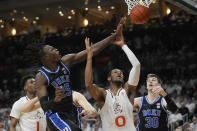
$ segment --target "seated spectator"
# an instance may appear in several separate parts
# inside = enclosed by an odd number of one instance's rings
[[[183,115],[188,114],[189,117],[189,111],[187,107],[186,108],[184,102],[181,102],[181,107],[180,107],[178,112],[182,114]]]
[[[195,116],[193,116],[192,120],[192,124],[191,122],[190,126],[192,129],[192,131],[197,131],[197,117]]]

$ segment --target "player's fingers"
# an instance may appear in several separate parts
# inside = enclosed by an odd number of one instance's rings
[[[83,111],[79,114],[82,115],[86,115],[87,113],[87,111],[85,110],[81,110]]]

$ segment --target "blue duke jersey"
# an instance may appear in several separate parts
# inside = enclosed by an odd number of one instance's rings
[[[61,121],[57,121],[56,116],[58,119],[60,118],[64,120],[68,120],[68,123],[73,123],[79,127],[80,127],[80,117],[79,113],[81,112],[81,108],[77,107],[76,106],[73,102],[72,95],[72,91],[70,79],[70,71],[68,67],[62,62],[60,62],[56,71],[54,72],[51,71],[43,66],[42,67],[40,70],[37,70],[40,72],[45,76],[48,82],[48,88],[47,86],[48,96],[49,100],[54,100],[55,96],[55,88],[59,86],[62,86],[62,90],[66,91],[65,92],[64,97],[60,102],[56,103],[56,109],[47,111],[46,114],[53,124],[55,123],[59,124],[60,122]],[[62,127],[62,125],[58,125],[61,127]],[[63,125],[65,123],[64,121]],[[53,121],[54,120],[56,121]],[[72,121],[69,121],[70,120]]]
[[[143,96],[141,99],[141,103],[137,116],[137,131],[168,131],[168,126],[167,128],[168,120],[167,118],[168,114],[163,105],[163,100],[164,98],[160,96],[152,103],[148,101],[147,96]]]

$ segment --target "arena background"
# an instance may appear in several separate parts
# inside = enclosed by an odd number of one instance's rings
[[[33,42],[43,42],[55,46],[60,50],[62,54],[66,54],[80,51],[85,49],[84,40],[86,36],[90,37],[92,42],[97,42],[112,33],[121,17],[127,14],[127,4],[122,0],[32,0],[0,0],[0,130],[5,131],[9,131],[9,114],[13,103],[25,94],[20,86],[20,81],[23,76],[37,69],[30,63],[25,63],[23,52],[27,45]],[[170,114],[169,119],[169,126],[171,131],[176,130],[192,130],[196,131],[197,129],[192,129],[197,120],[191,119],[197,115],[197,63],[196,59],[197,53],[197,0],[154,0],[150,6],[151,16],[150,20],[145,25],[134,25],[128,16],[124,31],[125,41],[136,55],[141,64],[141,69],[140,82],[136,92],[136,96],[146,95],[145,82],[147,73],[156,73],[163,79],[163,88],[172,96],[180,110],[174,114]],[[103,88],[107,88],[106,76],[110,69],[115,68],[121,68],[124,72],[127,79],[131,66],[125,55],[120,48],[113,45],[111,45],[101,53],[95,57],[93,66],[95,83],[100,84]],[[72,71],[73,90],[81,91],[92,104],[96,107],[95,101],[89,95],[86,91],[84,85],[84,74],[85,62],[72,67]],[[83,121],[84,131],[97,131],[97,127],[101,127],[99,119],[90,119],[86,121]]]

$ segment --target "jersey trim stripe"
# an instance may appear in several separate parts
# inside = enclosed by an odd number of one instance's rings
[[[145,98],[148,104],[152,105],[156,103],[156,101],[157,103],[160,98],[160,96],[153,102],[151,103],[148,99],[146,95]]]
[[[123,88],[120,88],[117,94],[119,97],[119,94],[122,89]]]
[[[53,72],[49,70],[43,66],[42,67],[43,69],[49,73],[57,73],[59,71],[60,67],[59,65],[57,69],[55,72]]]
[[[81,128],[81,119],[80,121],[81,115],[80,116],[81,111],[81,108],[83,107],[79,106],[77,106],[73,101],[73,105],[77,108],[77,113],[79,125],[80,130]],[[72,93],[74,92],[73,90]]]
[[[68,131],[72,131],[69,125],[61,119],[57,113],[53,114],[48,118],[51,120],[51,121],[56,127],[58,129],[61,131],[68,130]]]
[[[66,68],[70,75],[70,71],[68,67],[61,61],[59,62]]]
[[[48,82],[48,86],[50,82],[50,80],[44,71],[40,70],[37,70],[40,72],[45,76]]]
[[[113,95],[111,91],[109,90],[111,89],[106,90],[109,91],[113,99]]]

